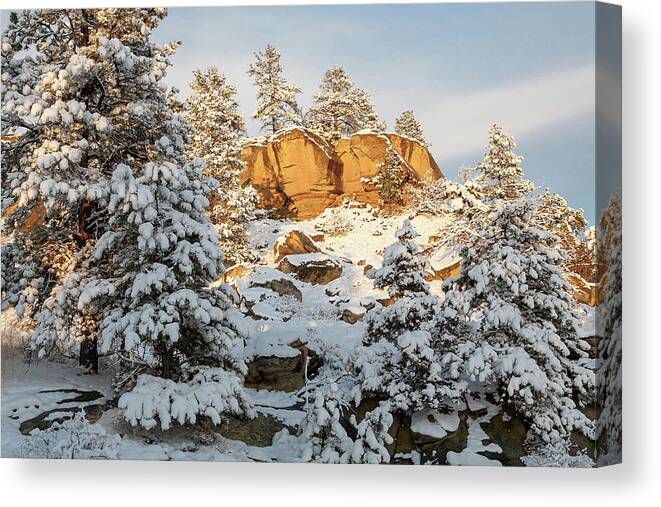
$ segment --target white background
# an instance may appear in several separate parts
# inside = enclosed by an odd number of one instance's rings
[[[235,463],[89,462],[0,460],[0,501],[4,505],[136,505],[140,502],[151,505],[298,505],[315,506],[332,505],[447,505],[472,506],[484,503],[490,506],[532,505],[537,506],[563,505],[610,506],[657,505],[661,496],[661,430],[659,380],[661,368],[661,334],[657,326],[661,312],[659,297],[659,187],[661,130],[659,126],[661,40],[661,1],[623,0],[624,86],[624,185],[625,395],[625,465],[596,470],[562,470],[429,467],[274,465]],[[2,0],[2,8],[89,6],[157,5],[151,1],[31,1]],[[190,5],[286,3],[262,1],[198,1]],[[185,5],[183,0],[162,4]],[[306,3],[329,3],[312,0]]]

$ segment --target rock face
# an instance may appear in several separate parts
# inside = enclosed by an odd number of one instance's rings
[[[318,366],[313,365],[314,353],[303,344],[297,341],[289,345],[299,354],[284,357],[272,356],[262,356],[255,358],[248,363],[248,371],[244,379],[244,385],[250,388],[285,391],[289,392],[298,390],[305,385],[305,365],[309,360],[308,373]]]
[[[247,166],[241,176],[242,185],[250,184],[257,190],[260,208],[275,209],[283,216],[302,219],[314,218],[326,208],[335,204],[340,196],[347,194],[355,195],[356,200],[374,205],[379,204],[376,188],[367,181],[378,173],[377,165],[384,161],[386,150],[391,143],[399,152],[411,180],[422,179],[428,174],[435,178],[442,178],[443,174],[426,147],[414,140],[391,133],[382,133],[375,131],[361,131],[330,146],[324,139],[305,129],[296,126],[282,130],[265,140],[256,140],[245,145],[241,156]]]
[[[443,177],[442,172],[426,147],[414,140],[391,133],[381,133],[373,131],[361,131],[348,138],[340,139],[335,145],[335,151],[342,163],[342,191],[346,194],[355,194],[355,199],[360,202],[365,202],[375,206],[378,205],[378,193],[373,185],[365,181],[375,177],[378,172],[378,165],[384,162],[387,148],[391,145],[395,147],[402,157],[405,169],[412,180],[422,180],[428,175],[436,179]]]
[[[575,301],[595,307],[598,303],[598,289],[595,284],[588,282],[579,275],[571,272],[566,275],[573,288],[573,294]]]
[[[263,143],[259,142],[248,143],[242,151],[242,159],[247,165],[241,176],[241,184],[250,184],[256,189],[260,207],[267,209],[278,209],[282,215],[303,219],[314,217],[327,207],[333,204],[342,191],[342,164],[330,146],[320,137],[306,130],[299,128],[282,129]]]
[[[256,282],[251,286],[267,288],[280,295],[281,296],[290,296],[299,301],[302,301],[302,292],[297,288],[293,282],[285,278],[280,278],[278,279],[274,279],[264,282]]]
[[[249,272],[249,267],[245,264],[237,264],[230,267],[223,273],[222,280],[223,283],[227,283],[234,284],[239,279],[245,276]]]
[[[254,273],[249,282],[250,287],[270,289],[281,296],[290,296],[302,302],[302,292],[297,288],[295,283],[280,271],[269,268],[262,268]]]

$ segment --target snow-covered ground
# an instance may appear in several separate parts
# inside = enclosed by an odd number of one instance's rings
[[[366,274],[370,266],[380,267],[385,248],[395,240],[394,234],[407,216],[382,216],[370,207],[342,207],[325,212],[317,218],[300,222],[262,218],[252,223],[249,230],[249,243],[258,259],[237,278],[230,280],[242,298],[241,310],[248,315],[244,326],[248,339],[241,353],[248,362],[260,357],[292,358],[298,355],[297,344],[304,343],[313,351],[322,352],[330,349],[341,358],[351,353],[360,342],[364,332],[363,316],[366,308],[387,297]],[[306,413],[303,393],[261,389],[247,389],[258,415],[285,428],[274,434],[270,445],[252,445],[214,430],[187,427],[168,430],[139,430],[129,427],[112,403],[111,374],[88,375],[72,364],[43,361],[27,367],[16,354],[3,359],[3,367],[9,374],[2,377],[2,457],[34,456],[34,442],[24,433],[37,421],[59,421],[71,418],[76,411],[86,408],[97,439],[106,439],[112,452],[101,451],[99,456],[124,459],[295,462],[301,459],[301,443],[294,433]],[[342,267],[342,275],[326,284],[309,284],[278,270],[272,245],[295,229],[314,239],[322,253],[299,256],[292,263],[330,257]],[[482,407],[466,407],[481,414],[466,419],[468,434],[466,448],[458,452],[448,452],[442,461],[457,465],[500,464],[495,458],[487,458],[479,451],[487,451],[491,457],[502,451],[497,444],[490,442],[481,425],[498,413],[497,406],[480,400]],[[413,415],[411,430],[417,434],[439,439],[458,429],[459,407],[452,413],[425,412]],[[417,242],[424,250],[441,228],[445,218],[414,216],[412,222],[419,235]],[[300,298],[280,295],[268,286],[273,279],[284,280],[300,292]],[[594,326],[592,312],[587,307],[582,320],[582,335],[591,336]],[[435,251],[433,262],[446,265],[456,253]],[[341,319],[345,309],[359,318],[354,324]],[[441,295],[441,281],[431,281],[432,291]],[[418,464],[421,456],[413,451],[404,457]],[[75,429],[61,429],[73,434]]]

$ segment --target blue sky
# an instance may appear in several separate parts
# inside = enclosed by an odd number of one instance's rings
[[[302,87],[301,105],[308,106],[325,69],[332,65],[344,65],[354,82],[373,96],[379,113],[391,127],[401,110],[413,109],[432,145],[433,155],[447,176],[454,178],[462,165],[470,166],[479,162],[491,123],[496,122],[515,136],[528,178],[565,196],[572,206],[584,208],[590,222],[594,224],[595,58],[594,4],[590,2],[548,3],[454,4],[169,8],[169,15],[156,32],[158,41],[182,41],[167,80],[186,96],[193,67],[217,66],[237,88],[242,111],[248,119],[255,106],[255,90],[246,71],[255,51],[270,43],[282,51],[286,77]],[[248,121],[249,134],[258,134],[258,124]]]
[[[156,41],[182,41],[165,81],[181,89],[182,98],[187,97],[193,68],[217,66],[238,89],[238,98],[251,135],[258,135],[258,125],[249,118],[255,107],[255,89],[246,72],[255,52],[270,42],[282,52],[286,77],[303,88],[300,104],[307,109],[324,71],[332,65],[343,65],[356,84],[374,97],[378,113],[392,127],[399,113],[411,108],[421,122],[435,158],[447,176],[456,179],[458,168],[479,163],[491,124],[496,122],[516,138],[527,176],[537,183],[563,195],[573,207],[583,207],[590,222],[595,223],[595,59],[600,62],[600,79],[617,75],[618,56],[609,70],[609,58],[595,58],[595,6],[594,2],[542,2],[538,3],[484,3],[244,7],[193,7],[169,8],[169,14],[155,32]],[[602,121],[610,139],[616,139],[620,131]],[[611,186],[619,185],[615,177]]]

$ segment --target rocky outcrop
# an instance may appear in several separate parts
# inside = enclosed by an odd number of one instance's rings
[[[415,140],[392,133],[383,133],[376,131],[361,131],[341,140],[331,147],[323,138],[303,128],[293,127],[283,129],[267,139],[253,140],[244,146],[242,157],[247,166],[241,176],[242,185],[250,184],[257,190],[260,208],[277,210],[280,215],[300,219],[307,219],[317,216],[326,208],[334,205],[342,195],[351,194],[357,201],[378,205],[378,196],[375,186],[368,181],[378,173],[378,165],[384,161],[388,146],[393,145],[401,155],[404,168],[412,181],[422,179],[428,174],[434,178],[441,178],[443,174],[426,147]]]
[[[247,275],[250,270],[249,266],[245,264],[237,264],[230,267],[223,273],[222,280],[223,283],[228,283],[234,285],[236,281]]]
[[[420,181],[428,175],[436,179],[443,177],[442,172],[426,147],[415,140],[392,133],[382,133],[375,131],[361,131],[347,138],[340,139],[335,145],[335,151],[342,163],[342,193],[355,195],[355,200],[377,206],[379,201],[377,189],[369,181],[379,173],[378,165],[384,162],[387,149],[390,145],[394,146],[401,155],[404,169],[408,174],[411,181]]]
[[[579,275],[575,273],[570,272],[566,274],[567,279],[572,285],[574,298],[577,302],[589,305],[595,307],[598,303],[598,289],[596,285],[587,281]]]
[[[288,296],[302,302],[302,293],[296,285],[294,278],[282,272],[272,268],[262,267],[253,273],[248,281],[249,288],[261,288],[270,290],[283,297]]]
[[[332,149],[322,138],[311,132],[300,128],[289,128],[280,131],[263,142],[254,141],[245,145],[242,154],[242,159],[247,165],[241,176],[241,184],[250,184],[256,189],[260,208],[279,210],[281,215],[304,219],[316,216],[327,207],[333,204],[342,191],[342,164]]]

